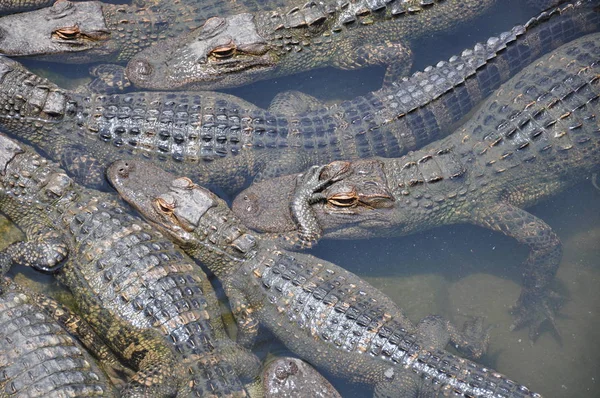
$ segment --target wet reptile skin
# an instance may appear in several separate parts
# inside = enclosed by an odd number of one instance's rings
[[[0,160],[2,173],[0,177],[0,210],[27,233],[27,241],[14,243],[6,249],[15,262],[33,266],[46,262],[51,266],[66,256],[66,263],[55,275],[74,295],[84,318],[123,361],[138,372],[122,393],[123,396],[170,396],[176,393],[203,396],[212,393],[227,397],[242,397],[248,395],[237,374],[251,380],[257,375],[259,365],[255,357],[231,341],[225,334],[218,303],[209,282],[198,266],[168,240],[139,219],[126,213],[127,209],[108,194],[85,189],[77,185],[57,166],[21,144],[0,135]]]
[[[5,55],[14,56],[35,56],[41,59],[66,63],[82,63],[103,61],[114,62],[124,62],[143,49],[157,41],[177,36],[203,24],[205,20],[216,15],[227,15],[232,13],[251,12],[264,9],[265,3],[259,0],[229,0],[213,1],[185,0],[179,1],[163,0],[139,1],[129,2],[133,4],[111,4],[94,1],[73,2],[65,1],[56,1],[52,7],[0,18],[0,52]],[[269,0],[270,7],[286,5],[277,0]]]
[[[523,290],[517,305],[515,327],[532,320],[534,333],[546,316],[553,320],[553,312],[545,301],[546,291],[555,276],[562,254],[560,239],[549,225],[522,209],[563,190],[588,177],[600,167],[600,124],[595,115],[600,111],[598,104],[600,65],[600,36],[596,33],[577,40],[540,59],[505,84],[485,102],[472,119],[450,136],[398,159],[378,159],[351,164],[342,162],[326,167],[323,180],[319,180],[318,169],[312,169],[304,179],[292,175],[258,183],[239,195],[233,205],[234,212],[250,227],[262,231],[283,233],[292,245],[300,239],[309,244],[321,236],[348,239],[406,235],[442,225],[467,222],[501,232],[528,246],[531,252],[524,266]],[[295,230],[299,222],[299,235],[285,231]],[[337,181],[328,183],[330,176]]]
[[[53,320],[38,304],[35,298],[28,294],[13,282],[6,278],[0,278],[0,398],[65,397],[114,397],[113,390],[103,373],[95,364],[94,360],[81,345]]]
[[[40,8],[52,5],[55,0],[0,0],[0,15],[2,15],[21,12]]]
[[[452,132],[452,126],[502,83],[542,54],[586,32],[597,30],[600,23],[600,12],[594,11],[588,2],[567,6],[533,19],[525,25],[466,51],[460,56],[438,64],[393,85],[367,95],[330,106],[319,105],[296,114],[284,106],[277,106],[266,111],[230,95],[215,93],[137,93],[117,95],[81,95],[63,90],[45,79],[32,74],[14,61],[0,57],[0,128],[16,137],[28,140],[62,165],[79,183],[98,186],[103,183],[103,171],[107,164],[119,158],[151,159],[165,169],[186,175],[204,184],[234,192],[254,178],[263,178],[299,172],[314,164],[325,163],[338,159],[352,159],[376,156],[396,157]]]
[[[138,87],[159,90],[188,89],[218,89],[243,85],[259,80],[274,78],[330,65],[342,69],[354,69],[377,64],[388,65],[385,81],[390,82],[406,74],[411,64],[410,41],[423,36],[449,30],[460,23],[464,23],[484,13],[496,0],[391,0],[342,1],[304,2],[283,8],[211,19],[202,27],[184,36],[164,41],[131,59],[127,68],[127,77]]]
[[[189,254],[210,269],[220,280],[236,315],[241,329],[251,334],[256,333],[257,324],[266,328],[293,352],[313,365],[354,382],[365,383],[375,387],[375,396],[383,397],[443,396],[448,393],[458,397],[540,397],[527,389],[482,366],[443,350],[450,340],[459,350],[477,357],[486,350],[485,333],[481,327],[469,327],[461,334],[450,324],[439,317],[428,316],[415,327],[399,307],[381,292],[355,275],[338,266],[310,255],[283,250],[272,241],[252,234],[232,213],[225,202],[209,191],[196,185],[186,177],[179,178],[150,164],[139,161],[118,161],[109,167],[107,175],[121,196],[154,225],[169,236]]]

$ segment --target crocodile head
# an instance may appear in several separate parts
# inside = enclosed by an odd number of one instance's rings
[[[190,234],[198,226],[201,218],[209,209],[218,205],[221,200],[211,192],[195,184],[188,177],[178,177],[155,166],[139,161],[116,161],[107,170],[107,178],[123,199],[129,203],[137,210],[151,223],[157,226],[178,243],[183,245],[192,238]]]
[[[139,87],[158,90],[189,89],[212,89],[238,86],[265,77],[275,69],[277,54],[258,32],[253,15],[245,13],[224,18],[214,17],[206,21],[204,25],[184,36],[167,40],[139,53],[127,63],[127,75],[132,83]]]
[[[112,54],[115,50],[110,40],[110,33],[105,23],[102,11],[102,3],[94,1],[90,2],[72,2],[59,0],[51,7],[29,12],[5,16],[0,19],[0,53],[10,56],[35,56],[43,59],[64,62],[85,62],[91,58],[97,59]],[[86,55],[63,57],[67,53],[80,53]]]
[[[363,236],[372,236],[378,230],[385,230],[391,208],[394,206],[394,198],[387,185],[382,163],[377,160],[360,160],[353,162],[332,162],[323,169],[319,177],[321,181],[330,180],[332,182],[319,191],[325,199],[311,205],[320,226],[329,237],[335,237],[335,231],[339,229],[362,231]],[[289,175],[255,183],[237,196],[232,205],[233,212],[248,227],[262,232],[285,233],[298,229],[290,210],[293,197],[300,179],[299,175]]]

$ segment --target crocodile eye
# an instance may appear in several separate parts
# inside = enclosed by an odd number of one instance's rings
[[[358,205],[358,197],[334,197],[328,199],[329,203],[336,206],[341,207],[354,207]]]
[[[236,45],[232,42],[228,43],[228,44],[216,47],[211,51],[209,55],[213,57],[218,59],[222,59],[231,58],[236,52]]]
[[[64,27],[56,29],[52,34],[53,37],[64,40],[74,40],[78,38],[81,33],[81,31],[77,24],[69,27]]]
[[[163,198],[159,197],[155,199],[155,204],[158,209],[162,212],[168,214],[172,214],[175,207],[175,206],[173,202],[169,202]]]

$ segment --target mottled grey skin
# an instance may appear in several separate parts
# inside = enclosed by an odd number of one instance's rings
[[[0,210],[26,233],[27,240],[13,244],[0,254],[3,260],[8,254],[15,263],[33,266],[40,263],[56,273],[56,277],[71,290],[84,318],[126,364],[138,372],[120,394],[126,397],[189,395],[205,396],[212,393],[226,397],[245,397],[247,392],[240,377],[250,382],[258,375],[259,363],[255,357],[229,339],[224,331],[219,305],[207,277],[196,264],[166,238],[141,220],[128,214],[126,207],[115,201],[112,195],[83,188],[68,178],[63,170],[26,147],[0,135]]]
[[[9,279],[0,277],[0,370],[0,397],[30,398],[37,397],[114,397],[114,392],[103,372],[95,365],[95,361],[75,339],[71,336],[38,305],[36,298],[31,296]]]
[[[269,363],[265,368],[263,375],[263,388],[265,392],[265,398],[298,398],[303,397],[326,398],[341,398],[341,396],[335,389],[320,373],[307,363],[297,358],[287,357],[281,357]]]
[[[385,79],[388,83],[406,74],[411,66],[411,40],[442,31],[447,31],[480,15],[494,4],[496,0],[404,0],[359,0],[347,1],[302,2],[278,9],[212,18],[201,27],[183,36],[164,41],[131,59],[127,67],[127,76],[137,87],[158,90],[189,89],[219,89],[238,86],[265,79],[270,79],[316,68],[332,66],[342,69],[355,69],[371,65],[382,64],[388,67]]]
[[[217,93],[137,93],[117,95],[82,95],[61,89],[47,80],[32,74],[17,63],[7,58],[0,58],[0,126],[5,132],[32,143],[61,164],[76,181],[91,186],[102,186],[104,168],[112,161],[119,159],[150,159],[170,171],[185,175],[211,187],[234,192],[252,180],[299,172],[314,164],[328,163],[334,160],[364,158],[375,156],[396,157],[450,133],[454,125],[497,87],[540,55],[573,38],[597,29],[600,25],[600,13],[592,8],[595,3],[579,2],[533,19],[526,24],[452,58],[378,91],[330,106],[319,105],[314,102],[296,113],[298,108],[279,100],[268,112],[233,96]]]
[[[596,116],[599,110],[600,36],[596,33],[565,45],[527,68],[503,86],[485,102],[472,119],[450,136],[398,159],[377,159],[352,163],[342,162],[311,169],[304,177],[288,176],[258,183],[239,195],[233,205],[234,212],[250,227],[262,231],[283,233],[287,242],[306,246],[321,236],[346,239],[405,235],[442,225],[467,222],[501,232],[528,246],[531,252],[524,266],[523,289],[515,310],[515,327],[531,322],[531,332],[535,334],[541,322],[547,318],[554,322],[548,286],[553,280],[561,258],[561,244],[557,235],[546,223],[522,209],[565,189],[598,170],[600,159],[600,124]],[[288,232],[298,229],[299,235]]]
[[[377,397],[442,396],[449,393],[459,397],[540,397],[525,388],[488,369],[442,350],[450,342],[462,352],[474,357],[480,356],[487,348],[487,335],[484,328],[467,325],[463,334],[450,323],[437,316],[429,316],[415,326],[387,296],[355,275],[336,265],[306,254],[287,252],[270,240],[252,234],[232,213],[225,202],[209,191],[196,185],[186,177],[179,178],[150,164],[138,161],[119,161],[108,167],[107,176],[120,195],[148,220],[209,269],[219,278],[229,299],[245,341],[252,341],[259,326],[265,327],[299,357],[330,373],[373,386]],[[473,330],[483,330],[482,335],[474,336]]]
[[[109,4],[96,1],[82,2],[56,1],[51,7],[0,18],[0,53],[11,56],[35,56],[36,58],[64,63],[81,63],[105,61],[110,62],[125,62],[138,52],[148,47],[156,41],[174,37],[200,26],[209,18],[216,15],[256,11],[264,8],[264,2],[253,0],[232,0],[210,1],[184,0],[180,1],[162,0],[134,1],[130,4]],[[277,0],[273,0],[277,6],[284,6]]]

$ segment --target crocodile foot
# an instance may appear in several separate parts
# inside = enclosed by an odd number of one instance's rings
[[[522,292],[517,302],[511,309],[511,313],[514,317],[514,321],[509,330],[516,330],[525,326],[529,326],[529,335],[530,341],[534,342],[539,334],[540,327],[546,320],[549,321],[558,338],[562,339],[556,324],[555,319],[556,313],[563,299],[559,294],[547,288],[544,292],[530,292],[526,291]]]
[[[495,325],[485,325],[485,317],[474,316],[465,322],[463,326],[462,335],[466,342],[468,343],[455,348],[460,350],[462,354],[470,358],[475,359],[481,358],[487,351],[489,346],[490,336],[489,332]]]

